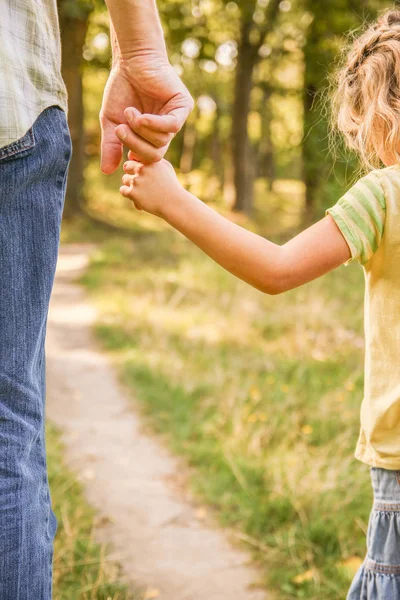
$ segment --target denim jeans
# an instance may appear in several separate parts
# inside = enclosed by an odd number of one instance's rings
[[[400,470],[386,470],[382,468],[371,467],[370,472],[374,496],[373,508],[370,514],[367,536],[367,554],[352,583],[346,600],[400,600]]]
[[[48,309],[56,265],[68,167],[71,153],[71,142],[65,114],[60,108],[53,106],[43,111],[26,135],[18,141],[0,149],[0,600],[50,600],[52,595],[53,542],[57,526],[57,520],[52,510],[47,473],[45,443],[45,360],[44,345]]]

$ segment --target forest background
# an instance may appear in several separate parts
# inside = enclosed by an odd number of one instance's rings
[[[63,74],[69,91],[69,120],[74,149],[69,178],[63,233],[64,241],[96,241],[97,248],[84,283],[100,309],[99,336],[105,348],[117,362],[123,379],[140,402],[149,424],[166,439],[173,451],[184,456],[193,471],[193,489],[252,551],[265,576],[262,583],[280,599],[341,600],[365,554],[365,537],[372,500],[368,468],[352,457],[359,429],[359,410],[363,388],[363,273],[359,266],[342,267],[314,282],[277,298],[264,296],[222,271],[181,236],[151,216],[137,214],[118,193],[122,169],[108,178],[99,172],[100,133],[98,115],[111,61],[108,14],[101,0],[58,0],[63,43]],[[158,0],[171,63],[191,91],[196,106],[167,154],[186,187],[226,216],[280,244],[321,217],[361,173],[357,161],[329,131],[329,82],[350,31],[357,33],[382,10],[392,6],[380,0],[236,0]]]

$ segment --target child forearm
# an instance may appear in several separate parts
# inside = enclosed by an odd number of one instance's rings
[[[231,273],[267,294],[275,295],[292,289],[323,275],[347,261],[351,255],[350,248],[333,218],[329,215],[318,221],[281,246],[273,243],[229,221],[182,188],[172,167],[167,161],[163,160],[146,166],[134,161],[127,161],[124,166],[125,174],[122,179],[121,194],[132,200],[136,208],[144,210],[162,218],[193,242],[214,260]]]
[[[271,242],[231,222],[206,205],[193,195],[182,189],[178,200],[171,203],[166,202],[161,215],[167,222],[189,239],[215,261],[231,273],[264,293],[277,294],[283,291],[282,271],[281,267],[282,253],[282,247]]]

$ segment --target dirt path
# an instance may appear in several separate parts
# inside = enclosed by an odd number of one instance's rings
[[[266,600],[265,593],[251,586],[259,579],[259,573],[247,565],[249,557],[231,546],[225,534],[211,525],[202,508],[196,507],[187,492],[182,491],[177,484],[182,466],[155,439],[144,433],[133,402],[119,384],[113,369],[100,351],[90,329],[96,317],[94,308],[89,304],[82,289],[73,282],[86,267],[90,247],[74,245],[62,248],[49,318],[47,350],[48,391],[47,398],[47,417],[63,429],[63,440],[66,445],[66,462],[79,474],[88,500],[104,518],[98,530],[98,539],[110,541],[116,551],[109,557],[118,559],[129,582],[145,590],[144,598],[164,600]]]

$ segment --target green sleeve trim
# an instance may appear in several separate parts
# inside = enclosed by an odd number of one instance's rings
[[[345,262],[343,263],[346,267],[351,263],[358,258],[359,253],[356,245],[354,241],[357,237],[350,223],[346,217],[344,210],[337,204],[334,206],[329,208],[325,210],[325,215],[330,214],[333,219],[341,232],[346,242],[349,247],[351,253],[351,257]]]
[[[343,264],[348,265],[356,259],[363,266],[369,261],[379,248],[384,231],[386,211],[386,200],[384,190],[379,179],[375,173],[371,173],[361,179],[340,198],[335,205],[327,209],[325,214],[331,214],[351,250],[351,258]]]

